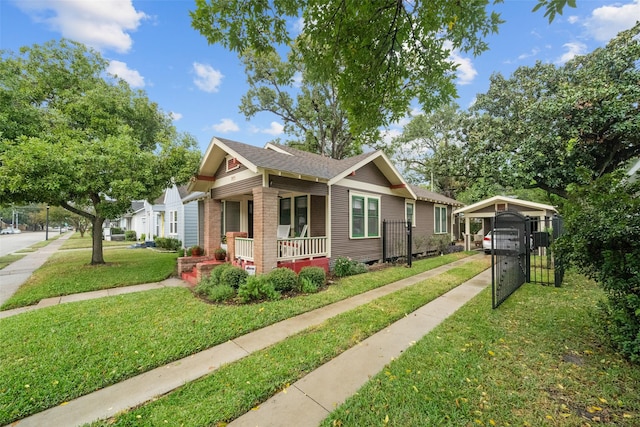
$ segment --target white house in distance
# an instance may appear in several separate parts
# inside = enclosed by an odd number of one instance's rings
[[[122,218],[121,227],[126,230],[134,230],[138,239],[144,234],[146,241],[153,241],[155,237],[161,237],[174,238],[180,240],[185,248],[200,244],[202,240],[198,225],[199,211],[198,204],[199,194],[188,194],[185,186],[173,186],[169,188],[158,198],[151,202],[144,200],[132,202],[131,211]]]

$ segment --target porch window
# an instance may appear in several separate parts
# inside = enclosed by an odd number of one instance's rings
[[[291,225],[291,198],[282,198],[279,202],[279,225]]]
[[[307,225],[308,213],[308,200],[306,195],[302,196],[295,197],[294,203],[295,205],[295,223],[293,224],[296,236],[300,236],[300,234],[304,226]]]
[[[447,220],[448,216],[447,211],[447,207],[443,205],[435,205],[434,209],[436,210],[434,215],[435,221],[434,233],[439,234],[447,233],[448,228],[447,225]]]
[[[178,233],[177,228],[178,224],[177,215],[177,211],[170,211],[169,214],[169,234],[175,235]]]
[[[405,221],[410,222],[413,227],[417,226],[416,225],[415,214],[415,203],[416,202],[407,200],[406,202],[405,200]]]
[[[374,196],[355,194],[351,194],[350,201],[350,238],[375,238],[380,237],[380,197]]]

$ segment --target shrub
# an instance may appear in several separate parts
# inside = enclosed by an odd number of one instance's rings
[[[318,287],[310,277],[299,277],[299,281],[300,291],[304,293],[315,293],[318,291]]]
[[[435,250],[436,254],[443,254],[447,253],[448,247],[451,246],[451,238],[449,234],[444,234],[442,235],[432,235],[429,240],[429,245],[430,249]]]
[[[181,248],[177,250],[178,257],[184,257],[185,255],[185,249],[183,248]]]
[[[194,292],[199,295],[202,296],[206,297],[209,293],[209,289],[218,284],[217,279],[212,281],[210,276],[208,277],[202,278],[194,288]]]
[[[145,233],[141,233],[140,238],[141,241],[145,241],[146,239],[146,235]]]
[[[117,227],[112,227],[111,229],[111,233],[112,235],[116,234],[124,234],[122,229]]]
[[[258,276],[248,276],[245,282],[241,284],[238,290],[238,297],[241,302],[245,303],[254,301],[258,301],[266,299],[271,300],[276,300],[280,298],[280,293],[276,291],[273,285],[269,280],[267,275],[260,275]]]
[[[285,267],[280,267],[282,268],[277,268],[268,273],[268,279],[273,285],[275,290],[281,292],[288,292],[294,289],[297,285],[298,281],[298,277],[294,271],[290,269]]]
[[[125,241],[135,241],[137,240],[136,231],[134,230],[127,230],[125,233]]]
[[[209,277],[209,281],[214,282],[212,283],[217,284],[221,283],[221,277],[224,272],[229,269],[233,267],[233,265],[229,263],[225,263],[218,266],[214,268],[211,272]]]
[[[155,237],[154,241],[157,247],[164,249],[173,251],[177,251],[181,247],[182,243],[179,239],[171,238]]]
[[[463,247],[458,245],[450,244],[452,245],[448,245],[443,253],[444,254],[448,254],[452,253],[461,252],[463,251]]]
[[[352,275],[364,273],[367,271],[367,267],[364,264],[346,257],[338,257],[334,264],[333,272],[336,277],[344,277]]]
[[[244,269],[235,266],[231,266],[223,271],[220,277],[219,284],[227,285],[237,289],[247,280],[248,274]]]
[[[300,272],[298,276],[299,280],[299,289],[303,292],[309,292],[303,290],[302,281],[305,280],[309,280],[316,288],[316,289],[322,286],[326,283],[326,274],[324,268],[318,267],[308,266],[310,267],[303,267]]]
[[[231,299],[236,296],[236,290],[228,285],[218,284],[208,288],[206,296],[210,301],[217,302],[223,302]]]

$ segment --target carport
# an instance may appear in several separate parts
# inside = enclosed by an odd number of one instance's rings
[[[469,232],[471,229],[471,223],[473,219],[480,219],[482,222],[482,227],[479,233],[480,237],[486,234],[492,227],[492,220],[497,212],[516,212],[522,215],[543,220],[546,217],[550,217],[557,213],[556,209],[553,206],[505,196],[495,196],[458,209],[453,212],[454,215],[461,224],[464,219],[464,244],[465,250],[473,250],[473,236]]]

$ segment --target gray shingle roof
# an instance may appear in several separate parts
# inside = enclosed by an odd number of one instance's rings
[[[256,166],[261,168],[277,170],[290,173],[316,177],[328,180],[338,175],[364,159],[372,155],[374,153],[366,153],[342,160],[338,160],[316,154],[303,151],[279,144],[272,144],[288,154],[283,153],[272,149],[266,149],[222,138],[216,138],[221,142],[241,156]]]
[[[412,189],[420,201],[421,200],[425,200],[445,204],[455,206],[462,206],[462,204],[454,199],[445,196],[425,189],[419,186],[411,185]]]

